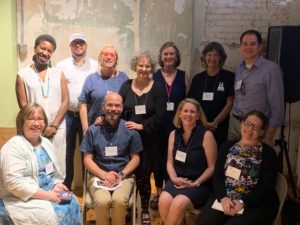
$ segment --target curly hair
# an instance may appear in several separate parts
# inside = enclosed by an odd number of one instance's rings
[[[152,54],[148,51],[145,51],[136,56],[131,59],[131,61],[130,66],[133,71],[136,71],[136,67],[138,63],[141,59],[147,59],[149,62],[151,66],[151,73],[153,73],[154,72],[156,67],[156,63],[155,59],[154,59]]]

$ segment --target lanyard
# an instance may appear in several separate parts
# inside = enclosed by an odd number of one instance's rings
[[[164,73],[163,71],[162,73],[164,78],[166,91],[167,92],[168,100],[169,103],[169,100],[171,93],[175,78],[176,78],[177,70],[175,70],[172,76],[173,76],[173,81],[172,79],[171,85],[168,85],[167,81],[166,83],[166,77]]]
[[[220,74],[215,74],[217,75],[213,76],[215,79],[215,83],[213,89],[212,93],[213,92],[215,92],[216,88],[216,83],[217,85],[219,76],[218,75]],[[207,84],[207,77],[210,76],[206,73],[205,77],[204,92],[206,92]]]

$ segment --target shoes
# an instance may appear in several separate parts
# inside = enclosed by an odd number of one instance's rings
[[[157,196],[154,196],[152,200],[150,202],[150,208],[154,210],[157,210],[158,208],[159,195],[155,195]]]
[[[151,225],[151,218],[148,210],[142,210],[141,217],[141,225]]]

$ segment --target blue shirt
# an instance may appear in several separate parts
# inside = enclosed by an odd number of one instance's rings
[[[116,128],[112,128],[106,123],[100,126],[91,125],[83,138],[80,148],[83,153],[92,153],[94,156],[94,162],[102,169],[106,171],[116,171],[118,172],[124,169],[124,168],[130,160],[130,153],[140,153],[143,149],[141,139],[139,133],[135,130],[130,130],[125,127],[125,120],[121,119],[118,124]],[[117,146],[117,156],[105,156],[105,146]]]
[[[101,114],[102,110],[102,103],[105,97],[108,92],[118,92],[121,86],[128,78],[127,74],[123,72],[119,71],[117,76],[107,78],[102,76],[97,72],[90,74],[86,79],[83,86],[80,96],[78,97],[79,101],[88,104],[88,124],[90,125],[94,123],[96,118]]]
[[[269,125],[276,127],[281,126],[284,119],[284,92],[282,74],[280,67],[277,64],[262,57],[259,57],[255,63],[250,69],[245,68],[244,61],[236,67],[235,74],[235,93],[233,106],[232,113],[237,116],[242,117],[247,113],[252,110],[258,110],[262,112],[266,115],[269,120]],[[242,81],[241,88],[238,88],[238,83]]]

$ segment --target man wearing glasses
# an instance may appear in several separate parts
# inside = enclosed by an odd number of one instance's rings
[[[255,30],[247,30],[240,36],[240,50],[244,60],[236,67],[235,74],[235,82],[234,86],[235,90],[235,95],[230,120],[228,138],[229,140],[238,139],[241,137],[240,130],[240,122],[246,113],[252,110],[258,110],[263,112],[269,120],[269,126],[266,132],[264,142],[272,146],[277,127],[282,125],[284,118],[284,92],[282,76],[282,72],[280,68],[277,64],[262,57],[260,54],[262,47],[262,38],[260,33]]]
[[[74,173],[74,151],[75,153],[77,134],[79,138],[79,143],[81,143],[82,138],[83,134],[79,112],[79,104],[78,97],[80,94],[85,79],[88,75],[97,71],[98,65],[97,61],[90,58],[86,57],[87,48],[86,37],[84,34],[76,33],[70,36],[69,40],[69,44],[71,51],[72,56],[63,60],[57,64],[57,68],[59,68],[64,72],[67,82],[69,94],[69,105],[68,110],[65,117],[66,119],[66,124],[67,128],[66,133],[66,175],[64,183],[70,190],[72,184]]]

